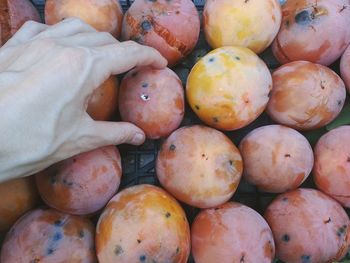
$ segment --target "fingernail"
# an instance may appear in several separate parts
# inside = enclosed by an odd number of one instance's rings
[[[132,143],[138,145],[143,143],[145,139],[145,138],[144,134],[138,133],[136,133],[133,138],[132,141]]]

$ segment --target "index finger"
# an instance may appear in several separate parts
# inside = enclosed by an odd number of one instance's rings
[[[12,38],[7,41],[3,46],[3,47],[7,47],[16,45],[29,41],[34,37],[48,28],[49,26],[38,22],[32,21],[27,21],[12,37]]]
[[[161,69],[167,67],[167,61],[158,51],[153,48],[146,46],[144,46],[132,41],[125,41],[127,42],[116,43],[118,44],[109,45],[97,48],[102,55],[103,59],[96,63],[96,67],[101,67],[102,70],[107,70],[106,75],[115,75],[123,73],[128,71],[135,67],[147,66],[151,66],[155,68]]]

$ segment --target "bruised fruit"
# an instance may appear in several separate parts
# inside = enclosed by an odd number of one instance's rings
[[[124,17],[122,29],[122,40],[133,40],[145,45],[150,46],[158,50],[168,61],[169,66],[173,66],[192,51],[198,40],[200,28],[200,22],[198,13],[195,6],[191,0],[159,0],[155,1],[135,0],[127,12]]]
[[[278,196],[269,206],[266,211],[265,217],[272,230],[276,246],[276,257],[285,262],[318,263],[338,261],[345,256],[349,248],[349,244],[350,238],[349,233],[349,219],[345,211],[339,203],[317,190],[301,188]]]
[[[141,262],[169,262],[186,263],[190,252],[190,231],[186,216],[180,205],[170,195],[160,188],[150,185],[139,185],[125,189],[115,196],[109,203],[99,219],[96,232],[96,242],[97,256],[100,263],[105,263],[116,262],[120,263]]]
[[[196,263],[209,263],[218,262],[222,263],[241,262],[249,262],[270,263],[274,260],[275,250],[274,242],[271,230],[264,218],[252,209],[239,203],[230,202],[213,209],[206,209],[199,213],[192,224],[191,236],[192,244],[192,253]]]
[[[321,137],[315,147],[315,163],[313,175],[314,175],[314,180],[318,188],[322,191],[340,202],[342,205],[350,208],[350,144],[350,126],[342,126],[332,130]]]
[[[100,86],[93,92],[89,100],[88,104],[87,113],[95,120],[99,120],[103,121],[111,119],[116,110],[117,106],[118,98],[118,83],[117,79],[113,76],[111,76]]]
[[[50,25],[55,24],[69,17],[77,17],[93,27],[98,31],[111,33],[114,37],[119,38],[122,24],[123,14],[120,4],[118,0],[70,0],[47,0],[45,6],[45,22]]]
[[[6,231],[14,224],[16,220],[26,212],[35,207],[38,202],[39,196],[35,184],[33,177],[26,177],[5,182],[0,184],[0,192],[1,196],[0,201],[0,231]]]
[[[203,126],[196,125],[181,128],[171,134],[163,144],[158,155],[156,166],[156,171],[159,181],[165,189],[179,200],[193,206],[201,208],[210,208],[224,203],[230,199],[236,190],[241,177],[243,167],[241,155],[232,141],[221,132],[211,128]]]
[[[11,38],[26,21],[32,20],[40,23],[40,17],[38,12],[29,0],[0,0],[0,47]]]
[[[167,68],[160,70],[149,68],[135,69],[129,72],[124,78],[121,85],[119,100],[119,109],[122,120],[133,123],[144,131],[147,137],[151,139],[156,139],[167,136],[177,128],[179,127],[184,115],[184,91],[180,80],[174,72]]]
[[[2,247],[0,261],[4,263],[8,262],[25,263],[34,263],[38,262],[53,263],[63,262],[78,263],[91,263],[96,262],[94,247],[94,228],[91,222],[84,218],[64,214],[52,209],[37,209],[29,212],[19,219],[7,234]]]
[[[293,61],[304,60],[325,65],[329,65],[338,59],[344,51],[350,42],[350,2],[347,0],[295,0],[287,1],[282,7],[282,21],[281,28],[271,47],[275,56],[282,64]]]
[[[248,1],[226,0],[207,0],[205,6],[203,14],[203,21],[206,38],[209,44],[214,48],[225,46],[241,46],[249,48],[256,53],[259,53],[266,49],[272,42],[277,34],[281,23],[281,9],[278,0],[252,0]]]
[[[273,82],[273,87],[269,103],[268,104],[267,111],[271,118],[280,123],[294,128],[300,130],[308,130],[320,128],[326,125],[336,118],[342,109],[346,96],[346,91],[344,83],[338,75],[330,69],[324,66],[304,61],[299,61],[285,64],[279,68],[272,74]]]
[[[314,159],[312,148],[306,138],[297,131],[287,127],[279,125],[271,125],[258,128],[252,131],[241,141],[240,148],[244,163],[244,178],[250,183],[255,185],[261,190],[267,192],[279,193],[299,187],[309,175],[313,167]]]
[[[340,64],[340,68],[341,76],[347,88],[348,92],[350,92],[350,44],[349,46],[346,50],[342,56]]]
[[[235,130],[244,127],[252,122],[264,111],[269,99],[269,93],[272,87],[272,81],[270,72],[266,65],[257,55],[247,48],[239,47],[223,47],[212,51],[198,61],[191,71],[188,77],[186,91],[187,98],[191,107],[201,120],[210,126],[224,130]]]
[[[44,201],[50,206],[64,212],[72,214],[81,215],[91,214],[103,208],[116,192],[119,186],[122,172],[120,155],[118,149],[114,146],[106,146],[84,153],[75,156],[60,162],[52,166],[36,175],[36,180],[39,192]]]

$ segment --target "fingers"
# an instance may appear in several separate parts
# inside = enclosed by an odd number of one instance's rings
[[[105,46],[98,48],[98,52],[100,52],[102,57],[96,64],[98,70],[102,70],[105,75],[115,75],[123,73],[135,67],[146,66],[150,66],[160,69],[166,67],[167,61],[158,51],[150,47],[144,46],[132,41],[126,41],[118,44]]]
[[[60,39],[59,40],[60,43],[65,45],[72,46],[96,47],[101,46],[110,45],[119,43],[119,41],[113,37],[110,33],[104,32],[91,32],[87,33],[79,33],[75,35]]]
[[[7,41],[3,47],[7,47],[20,44],[28,41],[40,33],[49,28],[49,26],[44,24],[39,23],[34,21],[27,21],[14,35],[9,41]]]
[[[50,26],[44,31],[35,36],[36,37],[32,39],[53,38],[59,38],[72,36],[80,33],[97,32],[95,29],[81,20],[77,18],[68,18],[54,25]]]
[[[138,145],[142,144],[145,140],[145,135],[143,131],[134,125],[130,123],[122,122],[113,122],[95,121],[87,119],[82,125],[78,135],[78,139],[80,147],[88,147],[84,150],[88,150],[108,145],[117,145],[126,143],[127,144]]]

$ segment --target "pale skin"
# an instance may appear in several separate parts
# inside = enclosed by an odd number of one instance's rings
[[[57,162],[83,152],[107,145],[116,145],[124,143],[138,145],[144,142],[145,136],[143,131],[130,123],[118,122],[104,122],[92,120],[86,112],[87,102],[92,92],[110,76],[123,73],[135,67],[150,66],[157,68],[165,68],[168,62],[154,49],[137,44],[131,41],[119,42],[108,33],[100,33],[79,19],[71,18],[52,26],[42,24],[34,22],[27,22],[5,45],[0,48],[0,183],[12,179],[31,175]]]

